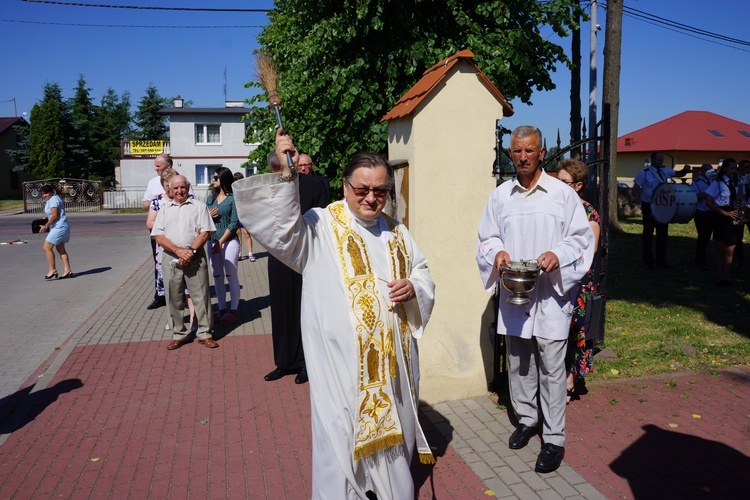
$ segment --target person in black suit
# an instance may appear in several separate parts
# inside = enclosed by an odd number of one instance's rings
[[[329,181],[326,177],[316,174],[314,170],[314,164],[310,156],[301,152],[298,167],[298,173],[301,175],[310,175],[318,177],[325,185],[327,194],[330,199],[330,185]]]
[[[290,374],[296,374],[295,383],[300,384],[308,381],[301,335],[300,315],[301,311],[302,275],[292,270],[269,254],[268,261],[268,270],[271,311],[272,335],[276,368],[263,377],[268,381],[274,381]],[[320,177],[315,175],[302,175],[298,177],[301,213],[304,213],[315,207],[325,208],[330,202],[330,196],[327,187]],[[269,168],[273,172],[281,172],[281,163],[273,150],[267,158]]]

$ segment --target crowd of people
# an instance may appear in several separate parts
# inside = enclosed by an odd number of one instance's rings
[[[715,264],[718,286],[727,286],[731,284],[731,270],[733,265],[741,265],[744,257],[742,243],[745,226],[750,224],[750,160],[743,160],[738,163],[734,158],[724,158],[716,170],[709,162],[699,166],[692,181],[692,189],[696,196],[695,212],[693,218],[697,234],[694,263],[697,269],[707,270],[707,247],[712,237],[715,244]],[[635,194],[640,197],[643,217],[642,246],[643,262],[649,270],[654,270],[654,262],[657,268],[671,269],[675,265],[667,261],[668,222],[658,222],[652,213],[652,195],[657,187],[675,177],[683,177],[693,170],[688,164],[678,171],[664,166],[664,152],[655,152],[650,155],[650,164],[640,171],[634,179]],[[656,260],[652,253],[653,232],[656,231]]]

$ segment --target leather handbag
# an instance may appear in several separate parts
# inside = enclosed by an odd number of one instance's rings
[[[36,219],[31,222],[32,234],[36,234],[40,232],[40,228],[46,224],[48,220],[49,219],[46,218],[42,219]]]

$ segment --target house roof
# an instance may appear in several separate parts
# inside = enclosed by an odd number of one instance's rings
[[[0,134],[3,134],[6,130],[10,128],[20,121],[25,121],[20,117],[0,117]]]
[[[687,151],[750,151],[750,124],[745,123],[724,117],[708,111],[686,111],[643,128],[619,137],[617,143],[617,152]]]
[[[161,109],[156,113],[164,115],[190,114],[194,115],[209,114],[246,115],[249,108],[239,107],[209,108],[188,108],[169,108]]]
[[[474,53],[469,50],[464,50],[454,55],[441,61],[424,72],[422,78],[405,94],[401,97],[390,111],[382,118],[381,122],[404,117],[409,115],[416,110],[418,106],[447,76],[452,68],[461,61],[468,63],[475,69],[478,79],[484,83],[489,90],[502,105],[504,116],[512,116],[514,111],[502,94],[489,80],[473,61]]]

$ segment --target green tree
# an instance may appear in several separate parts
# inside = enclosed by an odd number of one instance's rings
[[[74,97],[69,101],[70,117],[70,127],[66,134],[66,144],[68,152],[66,160],[67,166],[67,174],[72,177],[84,179],[96,178],[95,173],[99,172],[102,160],[101,156],[95,146],[96,122],[98,111],[91,98],[91,89],[87,85],[83,75],[79,75]]]
[[[32,174],[38,178],[42,179],[65,176],[66,160],[65,135],[64,128],[68,121],[66,105],[63,100],[60,86],[56,83],[47,83],[43,87],[43,100],[32,107],[30,118],[30,143],[29,164]]]
[[[130,111],[130,96],[129,92],[124,92],[121,97],[110,87],[102,98],[97,114],[95,132],[93,137],[94,141],[94,146],[101,158],[100,169],[96,174],[97,178],[107,182],[114,180],[114,166],[120,155],[120,144],[132,130],[132,117]]]
[[[166,116],[157,114],[159,110],[171,106],[171,99],[160,96],[155,86],[151,83],[146,89],[146,93],[139,102],[138,107],[134,115],[134,121],[137,129],[130,138],[138,140],[165,140],[169,138],[169,127]]]
[[[437,62],[464,49],[471,49],[479,66],[507,97],[529,103],[533,91],[554,89],[550,74],[559,62],[569,63],[562,48],[541,35],[540,26],[549,25],[559,36],[566,36],[576,25],[576,16],[580,11],[576,0],[552,0],[543,3],[532,0],[276,0],[276,8],[269,13],[270,22],[258,37],[262,50],[270,55],[278,66],[279,89],[285,125],[300,149],[313,156],[317,165],[323,166],[334,187],[340,187],[339,173],[353,153],[360,150],[385,152],[387,148],[387,125],[379,121],[402,95],[417,82],[423,72]],[[273,115],[265,108],[251,108],[247,116],[254,124],[248,135],[248,141],[261,142],[261,147],[250,154],[250,160],[265,165],[264,157],[273,145]],[[250,104],[263,103],[266,95],[260,94],[250,99]],[[258,83],[248,83],[247,87],[258,87]]]

